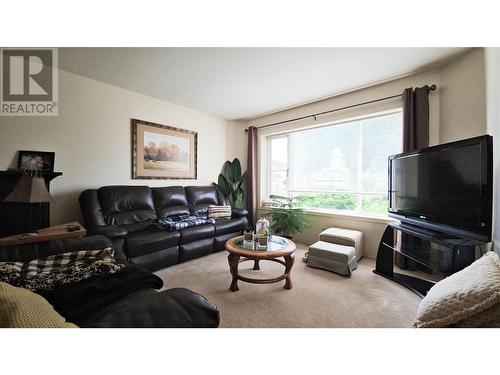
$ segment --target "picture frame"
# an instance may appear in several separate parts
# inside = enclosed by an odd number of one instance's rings
[[[193,131],[146,121],[135,119],[131,119],[132,147],[132,179],[197,179],[197,151],[198,133]]]
[[[19,150],[18,155],[18,163],[17,167],[21,170],[33,170],[49,172],[54,172],[55,152],[39,151],[23,150]]]

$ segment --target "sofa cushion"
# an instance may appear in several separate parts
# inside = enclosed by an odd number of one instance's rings
[[[151,189],[147,186],[108,186],[98,189],[98,194],[103,214],[105,218],[106,224],[124,225],[131,224],[156,218]]]
[[[212,204],[218,205],[219,203],[218,198],[217,191],[215,187],[207,186],[188,186],[185,188],[188,202],[189,205]]]
[[[214,252],[219,251],[221,251],[225,249],[225,243],[229,240],[242,234],[240,233],[242,232],[238,231],[221,235],[215,237],[214,242]]]
[[[172,232],[160,231],[147,231],[145,232],[138,232],[130,234],[127,238],[126,241],[125,251],[130,259],[131,258],[152,253],[157,251],[169,248],[177,245],[181,234],[177,231]]]
[[[115,239],[119,238],[124,237],[128,234],[128,230],[122,227],[114,225],[103,225],[105,226],[100,226],[89,228],[87,230],[87,234],[90,235],[103,235],[110,239]]]
[[[219,221],[214,224],[215,228],[215,232],[216,236],[229,233],[234,232],[238,232],[244,230],[247,224],[247,220],[244,218],[234,218],[236,219],[231,219],[223,221]]]
[[[179,260],[179,246],[173,246],[173,247],[165,249],[155,252],[131,258],[130,258],[129,262],[134,265],[139,266],[148,270],[152,272],[177,264]]]
[[[497,254],[491,251],[464,269],[438,282],[431,288],[418,307],[417,316],[414,327],[443,327],[456,324],[479,314],[495,311],[494,307],[500,303],[500,262]]]
[[[212,204],[206,203],[202,203],[204,204],[200,204],[189,206],[190,212],[193,215],[206,219],[208,218],[208,207]]]
[[[185,214],[189,214],[188,204],[185,189],[181,186],[171,186],[167,187],[152,188],[153,198],[154,204],[158,218],[163,218],[170,216]]]
[[[203,256],[212,253],[214,248],[214,238],[207,238],[202,240],[194,241],[184,244],[179,245],[179,262],[183,262]]]
[[[184,244],[190,242],[202,239],[213,237],[215,236],[215,228],[213,224],[204,225],[182,229],[180,231],[180,243]]]
[[[186,206],[168,206],[170,207],[165,207],[157,211],[158,218],[161,219],[185,215],[189,215],[190,211],[188,207]]]

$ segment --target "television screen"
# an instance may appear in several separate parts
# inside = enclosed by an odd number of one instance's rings
[[[389,184],[390,202],[389,211],[391,217],[395,215],[403,221],[411,221],[435,230],[444,229],[449,233],[484,240],[489,240],[491,228],[491,137],[485,136],[438,146],[431,147],[414,152],[396,155],[389,158]]]

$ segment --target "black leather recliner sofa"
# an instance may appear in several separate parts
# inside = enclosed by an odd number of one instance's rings
[[[111,300],[104,298],[105,304],[91,304],[94,306],[81,322],[77,322],[80,327],[108,328],[216,328],[219,324],[219,312],[216,306],[201,295],[185,288],[177,288],[167,289],[159,292],[150,287],[145,287],[123,295],[119,298]],[[27,245],[0,247],[0,262],[27,262],[37,258],[41,258],[70,251],[91,250],[102,249],[111,246],[111,241],[102,235],[92,236],[48,242],[32,245]]]
[[[152,224],[155,219],[186,214],[206,215],[209,205],[224,205],[228,202],[217,188],[210,186],[175,186],[163,187],[133,186],[105,186],[98,189],[89,189],[82,192],[79,200],[88,234],[101,234],[111,239],[117,257],[123,257],[131,263],[153,271],[222,250],[226,241],[232,237],[240,235],[248,224],[247,217],[248,212],[243,209],[232,209],[232,219],[211,224],[187,228],[172,232],[159,230]]]

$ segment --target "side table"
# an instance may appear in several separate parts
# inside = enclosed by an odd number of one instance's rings
[[[22,234],[14,235],[8,237],[0,238],[0,246],[14,246],[39,243],[70,238],[81,237],[86,236],[87,232],[85,228],[81,224],[76,221],[49,227],[38,230],[38,235],[34,236],[23,236]],[[67,225],[78,225],[80,229],[73,231],[67,231]]]

